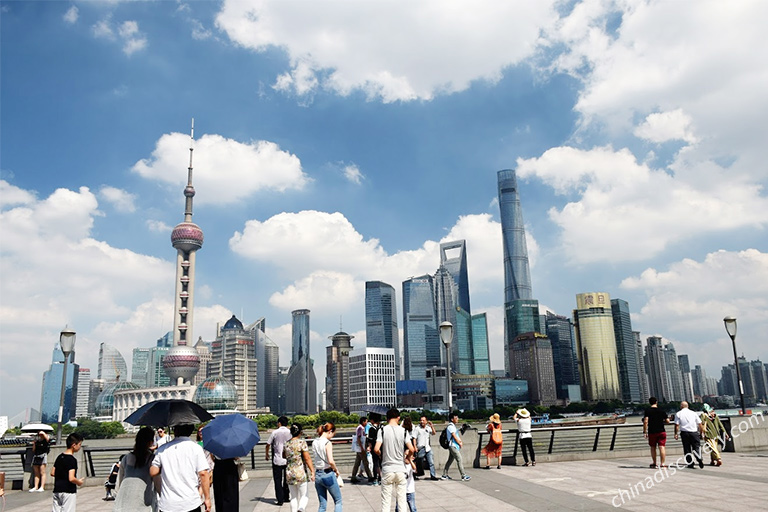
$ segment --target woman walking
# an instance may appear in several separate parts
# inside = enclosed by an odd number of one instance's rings
[[[318,437],[312,442],[312,448],[314,456],[315,468],[315,487],[318,495],[319,503],[318,512],[325,512],[327,505],[327,494],[330,493],[334,500],[335,505],[334,512],[342,512],[342,498],[340,488],[337,480],[339,473],[333,458],[332,445],[330,441],[335,436],[335,425],[329,421],[317,428]]]
[[[302,426],[294,422],[290,428],[292,437],[289,441],[285,443],[283,455],[287,462],[286,473],[286,478],[290,491],[290,498],[291,512],[304,512],[308,502],[308,482],[315,479],[313,464],[309,453],[307,444],[302,435]]]
[[[40,431],[33,445],[33,457],[32,466],[34,474],[34,487],[28,490],[30,492],[43,492],[44,490],[46,475],[47,455],[50,451],[50,439],[47,433]]]
[[[232,458],[226,459],[216,459],[212,472],[213,489],[215,508],[216,512],[237,512],[239,509],[239,473],[236,459]]]
[[[523,407],[517,411],[513,418],[513,419],[517,421],[517,424],[523,456],[525,462],[522,466],[534,466],[536,465],[531,432],[531,419],[529,411]],[[531,461],[529,465],[528,451],[530,451]]]
[[[495,412],[489,419],[487,430],[490,435],[490,438],[486,446],[482,450],[482,454],[486,455],[486,465],[484,469],[490,469],[490,462],[491,458],[497,458],[497,469],[501,469],[503,445],[503,437],[502,426],[499,414]]]
[[[155,490],[149,471],[154,454],[151,448],[154,444],[154,430],[149,427],[142,427],[137,434],[133,450],[124,456],[120,463],[117,483],[119,490],[114,505],[114,512],[132,512],[157,511],[157,504]]]

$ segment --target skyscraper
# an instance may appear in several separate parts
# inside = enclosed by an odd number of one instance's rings
[[[41,420],[44,423],[53,423],[58,421],[58,414],[61,397],[61,390],[64,366],[64,355],[57,341],[53,351],[51,364],[48,370],[43,373],[40,408]],[[74,418],[77,400],[76,390],[78,385],[79,365],[74,364],[75,355],[73,351],[69,356],[63,410],[62,421],[66,422]]]
[[[395,361],[394,350],[390,348],[381,348],[368,347],[354,350],[350,353],[349,362],[350,411],[359,414],[365,414],[362,407],[367,404],[376,404],[391,407],[396,405]]]
[[[556,383],[557,397],[561,399],[570,398],[567,391],[569,385],[579,385],[579,374],[573,347],[574,343],[573,336],[573,325],[569,318],[547,311],[545,321],[547,336],[551,342]]]
[[[200,362],[199,369],[192,382],[194,386],[198,386],[204,381],[205,381],[208,375],[208,369],[210,362],[212,359],[212,355],[209,344],[204,341],[200,336],[194,347],[198,353]]]
[[[200,363],[198,352],[192,345],[193,337],[194,292],[196,251],[202,247],[204,238],[202,229],[192,222],[194,189],[192,184],[193,170],[192,163],[194,135],[194,121],[193,119],[189,152],[188,181],[184,190],[185,204],[184,221],[174,228],[171,235],[172,246],[177,250],[175,300],[174,304],[173,343],[163,362],[166,374],[173,384],[180,385],[191,382],[198,371]]]
[[[457,291],[454,279],[448,270],[441,264],[435,274],[433,279],[434,295],[434,302],[437,315],[436,320],[437,327],[444,322],[450,322],[454,327],[452,343],[452,362],[453,370],[456,371],[456,365],[458,361],[457,325],[457,306],[456,302],[457,298]]]
[[[379,281],[367,281],[365,285],[366,342],[366,347],[393,348],[395,352],[396,370],[396,380],[400,379],[402,371],[402,358],[397,317],[396,296],[394,288],[389,284]]]
[[[696,365],[691,371],[692,379],[693,392],[695,396],[702,398],[708,394],[707,377],[706,372],[700,365]]]
[[[663,352],[665,360],[665,364],[671,386],[671,392],[672,400],[677,401],[685,400],[682,373],[680,369],[678,357],[676,351],[672,342],[666,341],[664,345]]]
[[[257,403],[259,407],[269,407],[272,412],[280,411],[279,404],[279,348],[275,342],[265,334],[265,318],[260,318],[253,326],[256,331],[256,356],[258,369],[257,374],[258,385],[257,388]]]
[[[310,328],[309,317],[310,311],[306,309],[292,311],[292,363],[286,381],[286,412],[297,414],[314,414],[317,410],[316,378],[314,372],[313,363],[310,357]]]
[[[149,348],[134,348],[132,354],[131,377],[130,381],[143,388],[148,387],[149,360],[150,350]]]
[[[164,360],[170,348],[163,346],[149,348],[148,366],[147,387],[162,387],[171,385],[170,379],[166,374],[164,366]]]
[[[636,346],[632,330],[629,307],[627,301],[620,299],[612,299],[610,302],[611,306],[619,368],[619,375],[623,402],[643,402],[641,390],[640,376]]]
[[[332,340],[332,345],[326,348],[327,361],[326,366],[326,406],[327,410],[339,411],[349,415],[350,410],[349,395],[349,355],[352,349],[351,339],[355,337],[342,331],[340,331],[328,338]]]
[[[98,363],[98,378],[103,379],[108,383],[120,380],[128,381],[128,374],[127,365],[121,353],[114,347],[106,343],[100,343]]]
[[[551,344],[547,337],[538,333],[530,332],[518,336],[510,348],[511,360],[511,372],[514,379],[527,379],[531,403],[543,405],[553,405],[556,401],[556,383]]]
[[[219,376],[235,386],[237,390],[237,410],[244,412],[257,408],[257,366],[255,346],[256,329],[246,330],[240,320],[234,314],[220,330],[215,341],[211,345],[211,360],[208,367],[211,376]]]
[[[648,376],[645,363],[644,350],[639,330],[632,332],[636,349],[639,377],[641,388],[641,401],[644,403],[648,401],[651,395],[649,389]]]
[[[600,292],[579,293],[576,297],[577,307],[573,312],[574,331],[576,335],[577,352],[583,399],[589,401],[622,399],[619,378],[618,361],[609,294]]]
[[[471,314],[469,286],[466,245],[465,240],[458,240],[440,244],[440,264],[450,273],[454,280],[456,295],[455,305],[461,308]]]
[[[673,400],[672,386],[667,368],[663,339],[659,336],[649,336],[647,340],[645,360],[645,364],[649,383],[649,391],[650,395],[656,397],[660,402],[664,402]]]
[[[683,389],[683,396],[685,401],[693,402],[694,398],[693,387],[693,383],[688,355],[682,354],[677,356],[682,379]]]
[[[88,413],[90,386],[90,368],[79,368],[78,373],[76,393],[76,403],[74,417],[76,418],[87,417]]]
[[[405,380],[426,380],[426,370],[431,367],[440,365],[442,349],[437,326],[437,313],[435,307],[433,281],[432,277],[427,275],[413,277],[403,282],[403,314],[404,334]]]
[[[483,375],[491,374],[490,365],[487,319],[486,313],[480,313],[471,316],[472,328],[472,343],[474,366],[474,374]]]

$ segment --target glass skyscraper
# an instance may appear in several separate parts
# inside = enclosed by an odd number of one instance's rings
[[[546,317],[546,332],[552,346],[553,358],[558,398],[562,399],[569,398],[567,391],[569,385],[579,385],[578,367],[575,356],[573,334],[573,325],[569,318],[547,312]]]
[[[293,322],[292,327],[292,363],[286,381],[286,412],[302,414],[313,414],[317,412],[316,378],[314,372],[313,363],[310,357],[310,328],[309,319],[310,311],[306,309],[292,311]]]
[[[474,373],[480,375],[486,375],[491,373],[490,367],[489,356],[488,333],[486,312],[471,316],[472,326],[472,343],[474,363]]]
[[[441,266],[448,270],[454,280],[456,297],[455,304],[466,312],[471,313],[467,263],[466,244],[465,240],[458,240],[440,244]]]
[[[150,348],[134,348],[132,355],[131,382],[133,382],[141,387],[148,387],[149,366]]]
[[[44,372],[42,385],[40,409],[42,423],[53,423],[58,421],[58,413],[61,396],[61,390],[64,366],[64,355],[57,341],[53,352],[51,365],[48,370]],[[62,421],[66,422],[74,418],[77,401],[76,389],[78,384],[79,365],[74,364],[75,352],[69,356]]]
[[[379,281],[367,281],[365,285],[366,344],[367,347],[382,348],[394,348],[396,371],[396,380],[401,380],[401,359],[399,333],[397,318],[396,298],[395,289],[389,284]]]
[[[128,381],[128,371],[126,362],[121,353],[114,347],[106,343],[100,343],[98,366],[98,378],[110,382],[121,380]]]
[[[627,301],[620,299],[611,299],[611,306],[617,349],[620,382],[623,402],[643,402],[637,353],[636,346],[631,324],[629,307]]]
[[[573,313],[574,330],[576,335],[578,359],[583,398],[588,401],[598,401],[622,399],[619,381],[618,361],[609,294],[600,292],[577,294],[576,299],[577,307]]]
[[[405,373],[405,380],[426,380],[426,369],[435,366],[440,366],[442,350],[437,324],[437,314],[435,306],[433,280],[429,274],[411,278],[403,282],[403,306]]]

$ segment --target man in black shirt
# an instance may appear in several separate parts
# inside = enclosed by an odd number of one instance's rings
[[[67,449],[56,458],[51,474],[54,478],[53,501],[52,512],[75,512],[76,508],[76,497],[77,487],[84,485],[85,478],[77,478],[77,471],[78,467],[77,458],[73,455],[81,449],[83,438],[79,433],[72,433],[66,438]]]
[[[657,445],[659,449],[661,467],[666,467],[665,461],[666,457],[666,453],[665,449],[666,439],[665,424],[670,423],[669,419],[664,411],[658,408],[658,400],[654,397],[650,397],[649,400],[651,407],[645,411],[643,422],[643,434],[648,440],[651,450],[651,454],[653,462],[650,467],[654,469],[658,467],[656,463],[657,457]]]

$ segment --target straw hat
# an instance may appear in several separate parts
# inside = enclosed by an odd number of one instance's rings
[[[500,415],[497,413],[495,413],[489,418],[490,422],[497,423],[501,423]]]
[[[526,418],[530,416],[530,414],[528,410],[524,408],[517,410],[517,415],[523,418]]]

